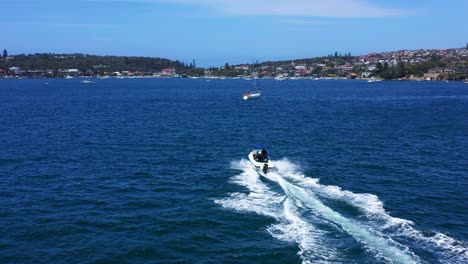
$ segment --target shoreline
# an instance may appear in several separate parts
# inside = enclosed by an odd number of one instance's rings
[[[9,79],[14,79],[18,80],[27,79],[64,79],[69,80],[76,79],[80,80],[87,79],[99,79],[103,80],[110,79],[203,79],[236,80],[251,80],[251,78],[237,77],[213,76],[187,77],[183,77],[179,76],[175,77],[171,76],[90,76],[66,77],[27,77],[23,76],[19,77],[15,76],[5,76],[0,78],[0,80]],[[320,78],[312,77],[285,77],[279,80],[272,77],[264,77],[258,79],[271,79],[279,81],[283,81],[288,80],[292,81],[297,80],[309,80],[313,81],[334,80],[346,80],[365,81],[370,82],[373,78],[357,78],[353,79],[344,77],[324,77]],[[468,84],[468,80],[430,80],[423,78],[401,78],[399,79],[374,79],[374,82],[391,81],[401,81],[424,82],[459,82]]]

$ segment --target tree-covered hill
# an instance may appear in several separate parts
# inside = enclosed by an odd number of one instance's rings
[[[0,68],[7,69],[11,67],[20,67],[23,71],[46,70],[51,70],[56,71],[66,69],[77,69],[83,72],[92,71],[90,72],[99,73],[121,71],[159,72],[163,69],[170,68],[175,68],[178,73],[182,74],[199,75],[203,75],[203,69],[195,68],[193,64],[188,65],[179,61],[173,61],[163,58],[141,57],[113,56],[103,56],[80,54],[62,54],[41,53],[10,56],[9,59],[4,59],[0,61]]]

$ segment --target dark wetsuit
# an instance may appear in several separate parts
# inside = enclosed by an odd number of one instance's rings
[[[266,150],[264,148],[261,153],[260,159],[261,157],[260,161],[268,161],[268,154]]]

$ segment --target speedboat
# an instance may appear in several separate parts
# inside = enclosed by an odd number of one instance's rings
[[[248,157],[253,166],[257,169],[259,169],[265,174],[267,174],[268,170],[273,167],[272,163],[268,156],[268,151],[263,147],[259,146],[255,146],[253,150],[249,153]]]
[[[259,89],[255,92],[248,92],[244,94],[243,95],[243,100],[253,99],[257,99],[260,98],[261,94],[261,89]]]
[[[93,84],[96,82],[89,80],[83,80],[81,81],[80,82],[80,83],[87,84]]]

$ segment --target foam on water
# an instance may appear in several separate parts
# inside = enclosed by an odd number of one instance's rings
[[[337,186],[331,186],[321,185],[317,179],[307,177],[301,173],[298,166],[285,159],[274,162],[276,170],[269,172],[266,178],[280,187],[282,192],[272,190],[268,184],[264,183],[248,161],[233,162],[231,167],[241,170],[241,174],[232,177],[231,182],[247,188],[248,193],[233,193],[227,198],[214,201],[226,208],[247,212],[252,212],[274,218],[277,222],[266,229],[274,237],[280,240],[297,244],[300,250],[298,254],[302,257],[304,263],[315,262],[334,262],[341,258],[339,251],[331,242],[327,240],[326,232],[315,225],[325,223],[350,235],[380,262],[399,263],[415,263],[423,261],[410,250],[411,245],[415,245],[432,253],[442,262],[451,263],[455,262],[466,263],[468,259],[468,253],[465,243],[456,240],[440,233],[428,235],[416,229],[415,224],[411,221],[390,216],[385,210],[382,202],[374,194],[359,194],[344,190]],[[344,202],[360,210],[365,218],[354,219],[346,217],[322,203],[322,199],[336,200]],[[307,217],[300,211],[306,211],[310,213]]]
[[[314,212],[314,214],[319,216],[329,221],[338,225],[343,230],[353,237],[362,244],[379,259],[394,263],[416,263],[417,258],[405,247],[375,231],[369,230],[368,228],[361,226],[353,221],[344,217],[337,212],[326,206],[312,193],[287,181],[278,174],[274,173],[269,173],[266,178],[277,181],[288,196],[301,201],[308,208]]]
[[[233,168],[242,170],[241,174],[234,176],[230,179],[230,182],[246,187],[250,193],[233,193],[227,198],[214,200],[216,202],[226,208],[244,212],[252,212],[274,218],[277,222],[266,229],[272,236],[282,241],[298,244],[300,249],[298,253],[303,259],[306,264],[311,261],[328,262],[337,258],[337,254],[330,245],[326,245],[322,242],[316,241],[322,238],[324,232],[315,228],[312,224],[307,221],[302,220],[297,211],[297,206],[298,202],[293,201],[285,195],[276,192],[270,189],[266,184],[262,182],[258,174],[252,167],[249,161],[241,160],[240,162],[232,163]]]
[[[232,168],[243,170],[242,173],[231,178],[231,182],[245,187],[249,190],[249,194],[239,193],[232,193],[229,198],[214,201],[220,204],[224,207],[234,209],[240,211],[254,212],[261,215],[277,218],[279,205],[285,199],[284,195],[279,194],[271,190],[261,181],[257,172],[250,167],[250,163],[244,160],[243,161],[231,164]]]
[[[278,224],[274,224],[268,228],[269,233],[276,238],[288,242],[294,242],[298,244],[300,249],[298,253],[306,263],[311,262],[336,260],[338,256],[337,252],[329,245],[325,245],[325,243],[320,243],[325,232],[316,228],[310,222],[302,220],[297,208],[297,204],[291,198],[287,198],[284,203],[283,210],[283,214]]]
[[[387,213],[382,202],[374,194],[360,193],[355,193],[344,190],[337,186],[328,186],[319,184],[319,180],[307,177],[300,172],[298,166],[285,159],[275,162],[275,166],[278,168],[278,172],[286,179],[290,179],[297,185],[312,191],[317,195],[323,198],[338,200],[345,202],[359,209],[370,220],[366,223],[376,229],[377,229],[390,236],[408,239],[419,246],[437,255],[440,261],[451,263],[468,263],[468,250],[465,242],[458,241],[444,234],[435,232],[431,235],[427,235],[415,228],[415,223],[409,220],[393,217]]]

